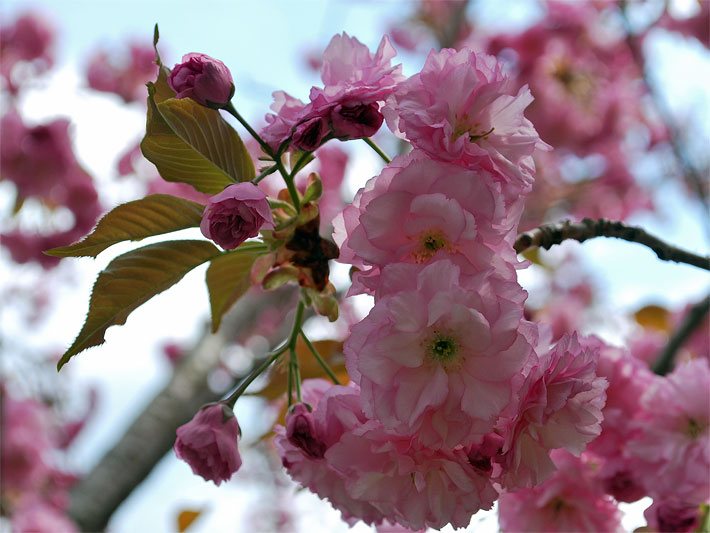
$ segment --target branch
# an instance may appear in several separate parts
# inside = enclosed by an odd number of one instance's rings
[[[673,361],[677,352],[688,339],[698,326],[702,323],[710,308],[710,296],[708,296],[701,301],[697,303],[691,308],[680,326],[659,356],[653,367],[653,371],[659,375],[666,375],[670,370],[673,365]]]
[[[597,220],[586,218],[579,222],[564,221],[560,223],[544,225],[519,235],[516,239],[514,247],[517,253],[521,253],[532,247],[539,247],[549,250],[552,246],[569,239],[581,242],[597,237],[611,237],[641,244],[651,248],[661,260],[685,263],[706,270],[710,270],[710,258],[706,256],[701,256],[673,246],[650,234],[638,227],[628,226],[621,222],[602,219]]]
[[[264,310],[285,305],[284,301],[294,293],[277,291],[258,295],[245,295],[225,317],[220,330],[214,334],[206,333],[175,370],[169,382],[137,417],[123,435],[90,472],[71,490],[69,514],[82,531],[103,531],[113,513],[143,480],[147,478],[154,467],[172,448],[177,427],[189,421],[201,406],[220,399],[223,393],[213,391],[208,384],[208,376],[216,366],[223,348],[236,337],[249,331],[253,328]],[[257,366],[261,361],[256,359],[252,365]]]

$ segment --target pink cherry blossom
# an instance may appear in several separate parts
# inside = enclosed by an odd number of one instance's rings
[[[303,384],[303,398],[313,409],[312,413],[305,408],[298,408],[287,417],[287,429],[280,425],[275,428],[276,437],[274,441],[286,470],[293,479],[333,505],[351,525],[361,520],[369,524],[376,524],[382,522],[383,516],[370,502],[369,498],[353,498],[346,490],[346,480],[331,467],[324,454],[348,431],[363,424],[366,420],[361,408],[359,392],[356,387],[333,386],[322,380],[306,380]]]
[[[388,104],[392,109],[386,113],[390,127],[395,131],[399,129],[414,146],[423,150],[433,158],[471,167],[481,166],[487,170],[501,173],[509,183],[509,187],[519,192],[529,192],[533,181],[534,165],[531,157],[536,150],[549,148],[540,139],[531,122],[524,117],[523,110],[534,100],[526,86],[515,92],[513,80],[504,75],[500,64],[493,57],[464,48],[458,52],[450,49],[430,53],[421,72],[400,84]]]
[[[319,96],[323,97],[323,104],[368,104],[386,99],[398,83],[404,79],[401,73],[401,65],[391,66],[391,60],[397,55],[387,36],[383,37],[374,56],[366,46],[357,39],[344,32],[333,37],[323,53],[321,76],[324,88],[312,88],[310,96],[311,101],[315,101]]]
[[[595,465],[561,450],[552,453],[556,470],[553,476],[543,483],[535,487],[502,494],[499,501],[499,518],[501,530],[505,532],[595,532],[622,533],[620,513],[613,499],[604,493],[599,483],[594,476]]]
[[[600,351],[596,374],[606,378],[609,384],[606,390],[607,401],[602,412],[603,418],[601,434],[588,445],[587,451],[594,454],[602,464],[598,475],[604,484],[606,491],[620,501],[633,502],[647,494],[638,473],[639,469],[638,460],[627,452],[627,443],[639,434],[639,428],[632,422],[642,410],[640,401],[645,391],[650,385],[654,378],[647,366],[641,361],[633,357],[627,350],[607,345],[597,337],[588,337],[581,340],[583,346]]]
[[[258,187],[249,182],[244,182],[228,186],[220,193],[212,197],[205,209],[200,227],[204,236],[214,241],[225,249],[233,249],[249,238],[257,236],[260,229],[273,227],[273,220],[270,208],[265,195]]]
[[[468,526],[473,514],[482,509],[490,509],[498,494],[488,478],[471,465],[465,452],[460,448],[452,451],[434,450],[423,445],[416,438],[392,436],[377,421],[370,421],[344,434],[326,453],[327,462],[345,479],[347,491],[352,497],[367,501],[382,513],[387,520],[413,530],[429,527],[439,529],[450,523],[455,528]]]
[[[460,269],[448,260],[439,260],[423,268],[415,264],[388,265],[382,272],[386,295],[379,299],[367,317],[353,327],[344,347],[349,376],[361,387],[364,410],[369,417],[378,419],[389,430],[401,435],[417,435],[423,444],[434,448],[453,447],[475,436],[481,436],[491,430],[498,416],[512,398],[511,380],[518,375],[531,350],[529,342],[521,332],[522,307],[526,294],[517,283],[492,275],[475,278],[466,286],[461,286]]]
[[[607,381],[595,373],[599,351],[583,347],[575,335],[563,337],[549,352],[541,356],[526,378],[519,392],[519,402],[512,405],[512,419],[509,427],[501,461],[505,472],[502,480],[507,488],[535,486],[552,474],[554,467],[549,457],[550,450],[562,448],[579,455],[588,443],[600,434],[603,408],[606,398]]]
[[[378,102],[384,101],[403,78],[400,65],[391,66],[391,60],[396,54],[387,37],[383,38],[376,53],[372,54],[367,47],[355,38],[344,34],[334,36],[323,54],[322,75],[324,87],[312,87],[309,97],[310,101],[307,105],[281,91],[274,93],[274,103],[271,108],[277,114],[267,114],[265,118],[267,125],[261,132],[264,139],[275,151],[285,142],[291,140],[294,148],[306,151],[313,151],[329,138],[347,140],[372,136],[380,127],[383,121]]]
[[[50,432],[50,415],[45,406],[31,399],[15,399],[3,391],[0,436],[2,450],[1,463],[2,476],[0,478],[3,493],[18,491],[27,492],[35,491],[45,482],[49,475],[47,455],[53,447]]]
[[[481,170],[470,170],[451,164],[429,159],[421,152],[415,152],[404,158],[398,158],[358,192],[354,200],[336,220],[334,238],[341,248],[339,261],[355,265],[361,270],[354,278],[350,294],[363,291],[371,292],[379,286],[379,275],[385,265],[399,262],[425,264],[444,258],[451,259],[466,275],[474,275],[492,266],[503,273],[517,263],[516,255],[510,242],[516,222],[505,208],[500,191],[500,186],[488,172]]]
[[[147,96],[146,83],[156,79],[158,69],[155,59],[155,50],[150,43],[131,42],[123,46],[128,49],[129,53],[118,55],[114,49],[110,52],[103,50],[99,50],[90,58],[86,73],[88,86],[94,90],[116,94],[126,102],[144,101]]]
[[[175,65],[168,79],[169,86],[175,91],[177,98],[191,98],[202,105],[210,107],[223,107],[230,101],[234,92],[234,85],[231,73],[224,63],[203,53],[190,53],[183,56],[181,63]]]
[[[207,405],[200,409],[191,421],[179,427],[176,432],[177,436],[174,446],[175,454],[189,465],[194,473],[208,481],[212,481],[217,485],[229,480],[236,471],[241,467],[242,461],[237,447],[240,429],[235,416],[229,407],[221,403]]]
[[[710,403],[710,370],[707,359],[695,359],[679,366],[667,377],[656,377],[654,382],[646,390],[641,400],[642,412],[634,423],[639,430],[638,434],[628,442],[628,452],[642,462],[638,472],[651,496],[660,498],[675,497],[691,503],[700,503],[710,499]]]
[[[700,506],[692,503],[683,502],[676,499],[667,499],[669,500],[654,501],[652,505],[644,511],[644,515],[651,530],[661,532],[687,533],[699,531],[701,526],[700,523]]]
[[[36,497],[29,497],[22,500],[18,508],[13,511],[12,518],[12,531],[16,533],[78,533],[79,530],[73,522],[59,509]]]
[[[306,111],[306,104],[283,91],[277,91],[273,93],[274,102],[269,108],[275,113],[266,113],[265,120],[267,124],[261,131],[260,134],[263,139],[274,151],[278,150],[281,144],[289,139],[296,124],[305,116]]]

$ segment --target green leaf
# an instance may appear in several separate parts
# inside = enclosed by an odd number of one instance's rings
[[[146,246],[119,256],[112,261],[99,275],[93,288],[86,320],[76,339],[58,362],[58,369],[62,368],[73,356],[88,348],[102,344],[105,340],[105,332],[111,326],[124,324],[130,314],[141,305],[178,282],[188,272],[199,265],[219,255],[220,251],[208,241],[183,240],[162,242]]]
[[[211,260],[206,276],[206,281],[209,293],[212,319],[212,332],[216,332],[220,325],[222,317],[251,286],[250,271],[255,260],[267,251],[265,247],[256,248],[251,244],[245,244],[233,251],[225,253]]]
[[[47,251],[46,254],[58,257],[95,257],[106,248],[123,241],[137,241],[147,237],[199,226],[204,206],[198,203],[165,194],[156,194],[120,205],[105,215],[90,234],[82,240],[69,246],[55,248]]]
[[[157,84],[149,83],[148,114],[146,134],[141,144],[143,155],[156,165],[161,176],[167,181],[188,183],[201,192],[216,194],[232,183],[252,180],[255,176],[255,169],[249,153],[237,133],[222,117],[219,112],[201,105],[189,98],[166,98],[165,85],[161,79],[164,75],[162,68]]]

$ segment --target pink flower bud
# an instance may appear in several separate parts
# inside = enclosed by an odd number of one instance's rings
[[[201,408],[191,421],[179,427],[176,432],[177,436],[174,446],[174,450],[177,456],[188,464],[196,474],[219,485],[224,481],[229,480],[236,471],[241,467],[242,461],[237,447],[240,429],[232,409],[223,403],[207,404]]]
[[[286,435],[289,442],[300,449],[312,458],[323,458],[326,449],[325,444],[317,435],[315,424],[312,412],[306,404],[301,403],[294,405],[287,418],[286,423]]]
[[[249,238],[256,236],[262,227],[273,228],[273,220],[269,205],[265,195],[258,187],[247,181],[229,186],[220,193],[212,197],[205,209],[200,227],[204,236],[212,240],[225,249],[233,249]]]
[[[342,140],[347,140],[365,138],[374,135],[382,125],[384,118],[377,103],[369,103],[371,104],[339,105],[335,107],[331,116],[333,132],[334,136]]]
[[[228,68],[220,61],[205,54],[195,53],[190,53],[183,56],[182,63],[176,64],[168,79],[169,85],[176,93],[177,98],[184,98],[188,97],[207,107],[224,107],[231,99],[234,92],[234,85],[232,76]]]
[[[320,146],[325,138],[330,132],[328,121],[324,116],[315,116],[304,121],[297,125],[293,133],[292,144],[295,148],[305,151],[314,151]]]

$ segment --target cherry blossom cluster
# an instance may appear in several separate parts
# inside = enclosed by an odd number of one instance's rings
[[[325,87],[310,94],[347,94],[352,105],[376,104],[393,130],[414,145],[411,153],[396,158],[358,192],[353,202],[335,219],[335,239],[340,248],[340,260],[356,268],[350,294],[371,293],[375,303],[368,316],[352,328],[344,347],[350,385],[333,387],[323,381],[305,382],[303,401],[291,408],[285,426],[277,430],[276,444],[289,475],[339,509],[347,521],[390,522],[412,529],[467,526],[476,511],[490,508],[501,491],[538,485],[556,470],[550,452],[562,448],[578,455],[600,432],[607,382],[596,374],[598,348],[582,345],[576,336],[566,336],[553,347],[522,314],[526,293],[516,281],[518,262],[512,245],[525,198],[534,180],[533,152],[546,147],[522,112],[532,100],[527,87],[516,89],[494,58],[470,50],[431,52],[421,72],[392,86],[390,54],[361,55],[358,41],[337,36],[325,52],[323,72],[340,72],[340,80],[352,80],[331,90],[324,74]],[[298,138],[305,119],[281,120],[290,113],[281,106],[279,116],[272,116],[267,131],[286,125],[274,145]],[[376,83],[368,73],[387,72]],[[364,78],[371,80],[366,89],[357,83]]]

